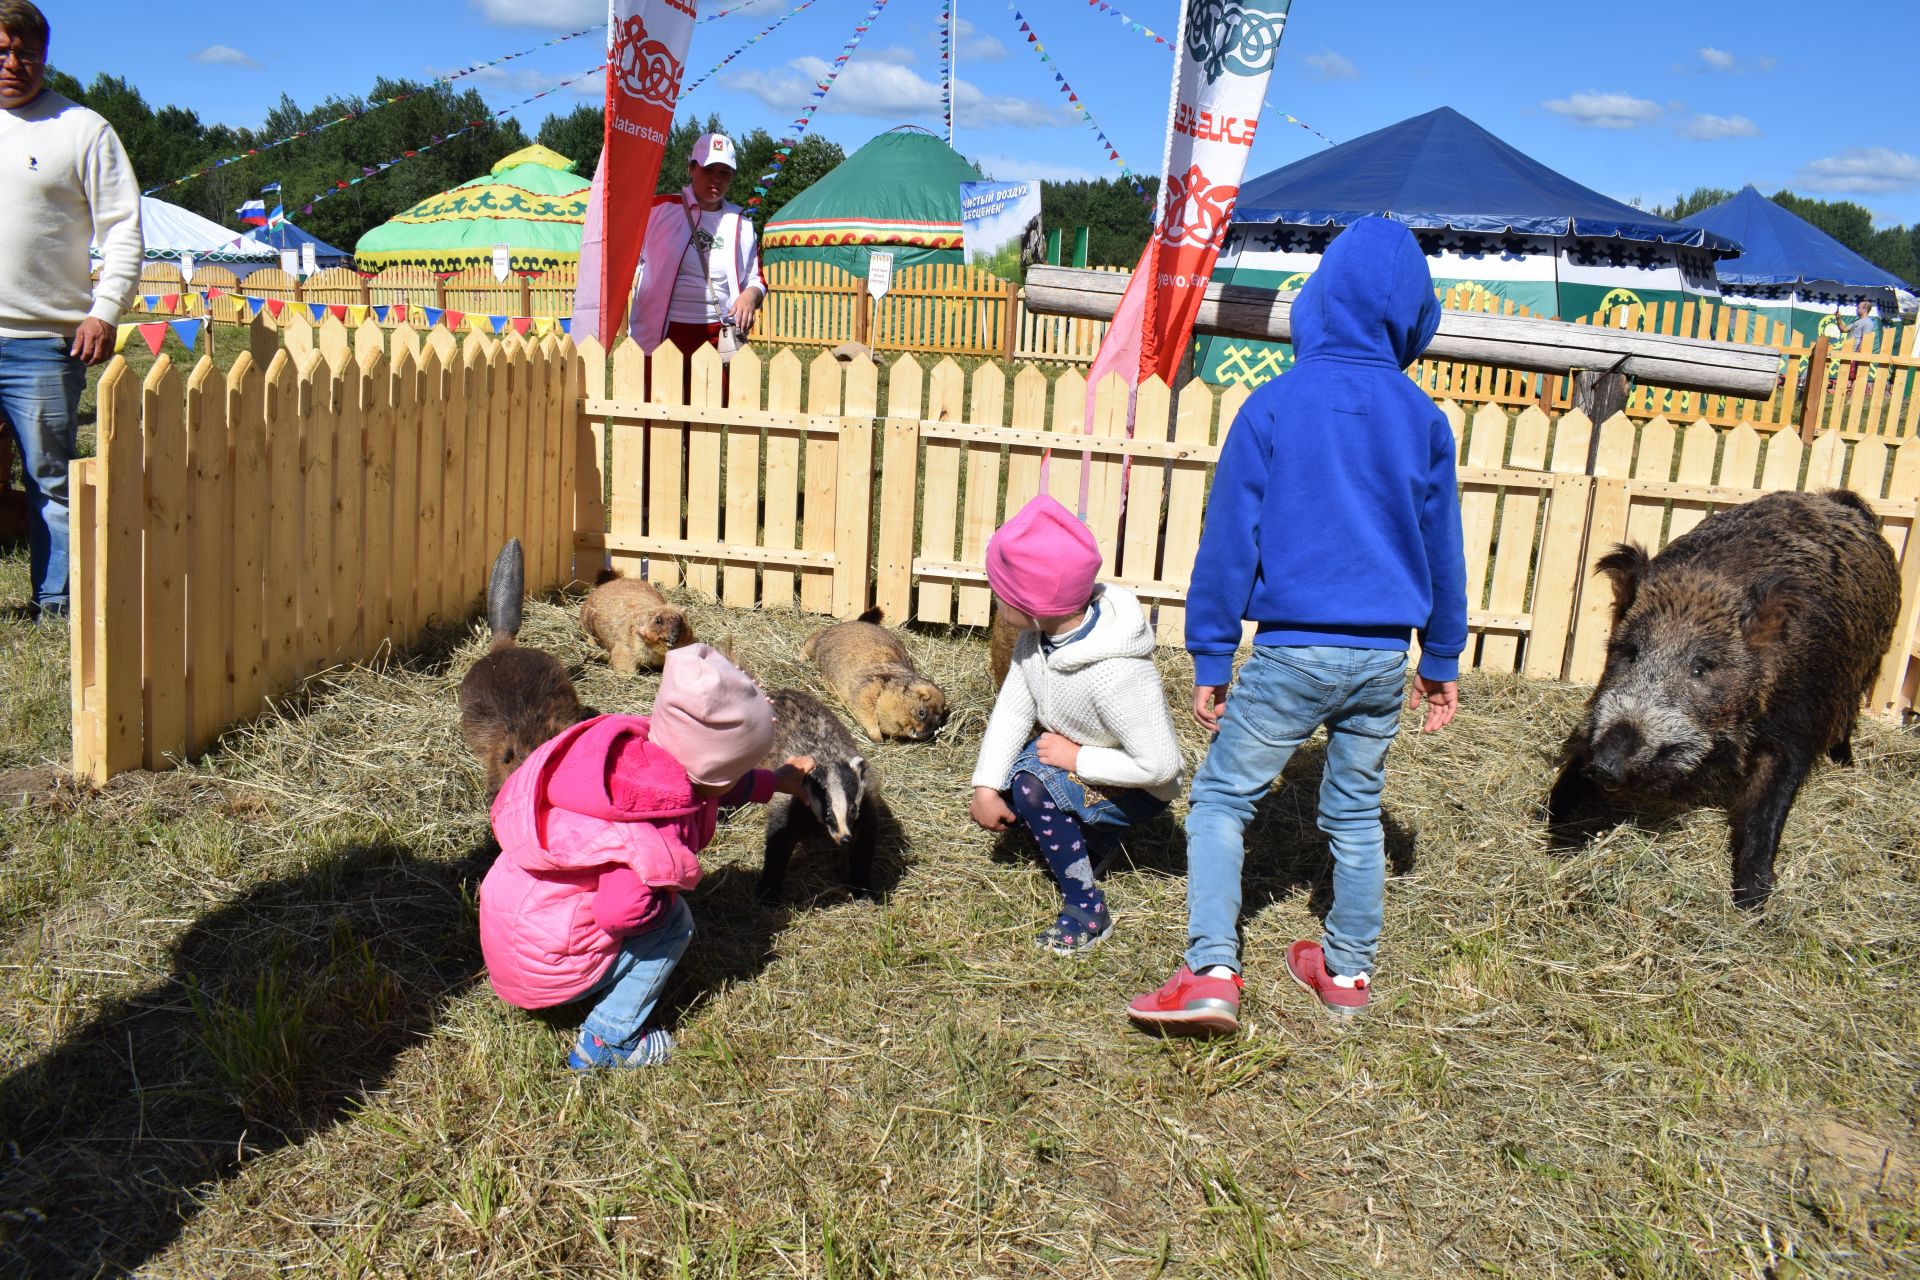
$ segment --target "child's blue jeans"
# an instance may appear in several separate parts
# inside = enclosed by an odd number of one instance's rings
[[[1196,775],[1186,825],[1189,867],[1189,968],[1198,973],[1211,964],[1240,969],[1238,922],[1241,905],[1245,829],[1256,807],[1295,752],[1321,724],[1329,730],[1325,768],[1319,794],[1318,825],[1331,841],[1334,899],[1325,921],[1323,947],[1329,971],[1343,975],[1371,974],[1383,920],[1385,853],[1380,807],[1387,751],[1398,730],[1407,659],[1405,652],[1332,646],[1256,646],[1232,687],[1218,733]]]
[[[85,363],[69,354],[70,341],[58,338],[0,338],[0,416],[11,425],[19,444],[26,487],[30,579],[34,603],[42,609],[63,612],[68,608],[69,514],[68,466],[77,448],[77,407],[87,379]]]
[[[677,897],[662,924],[624,939],[619,953],[596,985],[579,998],[595,1002],[584,1022],[584,1030],[606,1043],[630,1050],[646,1029],[668,978],[689,945],[694,929],[692,914],[683,897]]]

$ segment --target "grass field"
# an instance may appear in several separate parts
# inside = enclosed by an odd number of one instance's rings
[[[1353,1027],[1333,1025],[1285,981],[1279,954],[1324,908],[1325,852],[1311,815],[1319,752],[1310,744],[1261,813],[1249,860],[1246,1031],[1221,1044],[1155,1040],[1128,1028],[1125,999],[1165,978],[1184,942],[1183,846],[1171,822],[1135,841],[1108,878],[1118,934],[1086,960],[1059,961],[1033,948],[1051,903],[1036,863],[965,823],[965,781],[991,696],[979,636],[913,636],[915,655],[954,695],[955,717],[936,743],[877,750],[891,800],[879,906],[848,901],[831,850],[797,858],[785,909],[755,905],[760,823],[751,810],[724,824],[692,902],[700,930],[671,990],[679,1052],[664,1069],[581,1080],[560,1065],[573,1024],[501,1005],[479,971],[472,895],[491,851],[475,773],[456,737],[453,689],[481,644],[466,630],[412,661],[316,682],[309,705],[241,730],[197,766],[81,792],[49,768],[66,751],[63,636],[1,623],[0,824],[1,1268],[14,1274],[819,1276],[1883,1276],[1920,1273],[1920,993],[1920,741],[1877,724],[1863,729],[1858,768],[1819,770],[1789,821],[1780,892],[1758,919],[1729,907],[1723,820],[1698,813],[1661,832],[1626,828],[1570,859],[1548,855],[1530,814],[1579,690],[1471,677],[1454,727],[1395,746],[1388,795],[1393,877],[1375,1008]],[[702,636],[730,639],[769,684],[812,684],[794,658],[806,619],[693,607]],[[564,655],[601,709],[643,709],[655,682],[612,677],[559,606],[532,607],[525,638]],[[0,561],[5,600],[24,593],[24,557]],[[1186,671],[1168,659],[1168,695],[1184,698]]]

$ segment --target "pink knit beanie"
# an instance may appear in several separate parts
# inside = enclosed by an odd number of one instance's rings
[[[1064,617],[1082,610],[1092,595],[1103,559],[1091,531],[1059,502],[1044,494],[1037,496],[992,535],[986,549],[986,571],[993,592],[1006,603],[1037,618]]]
[[[772,705],[754,681],[709,645],[698,643],[669,651],[650,719],[650,740],[670,753],[685,769],[690,780],[699,785],[727,785],[735,782],[764,759],[774,740]]]

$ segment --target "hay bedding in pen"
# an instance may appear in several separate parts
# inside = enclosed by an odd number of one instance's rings
[[[934,744],[873,747],[889,810],[876,871],[883,904],[849,901],[839,851],[815,844],[797,853],[780,908],[754,902],[762,826],[752,808],[723,823],[692,902],[699,930],[670,991],[681,1049],[662,1072],[580,1081],[558,1067],[572,1023],[507,1009],[480,984],[442,985],[359,1104],[329,1112],[216,1186],[161,1262],[171,1271],[300,1265],[351,1275],[356,1249],[390,1266],[489,1275],[634,1264],[640,1274],[746,1275],[1432,1275],[1885,1275],[1915,1271],[1920,1234],[1915,920],[1920,920],[1920,741],[1877,724],[1862,726],[1856,769],[1818,768],[1789,819],[1772,907],[1756,918],[1730,908],[1723,815],[1695,812],[1657,829],[1626,826],[1570,857],[1549,855],[1532,814],[1583,690],[1470,675],[1457,721],[1440,736],[1405,732],[1391,753],[1386,804],[1392,869],[1375,1009],[1343,1030],[1287,983],[1280,954],[1294,937],[1315,937],[1326,891],[1326,847],[1313,822],[1321,749],[1310,742],[1260,811],[1249,840],[1244,1035],[1215,1045],[1149,1039],[1127,1027],[1124,1001],[1165,978],[1184,948],[1184,845],[1174,819],[1135,835],[1107,877],[1117,934],[1078,963],[1041,955],[1031,940],[1053,911],[1053,892],[1024,844],[970,826],[967,780],[991,700],[983,634],[911,634],[909,651],[950,696],[953,716]],[[311,706],[240,729],[205,766],[87,800],[99,816],[151,823],[199,813],[208,849],[105,861],[99,886],[48,912],[61,926],[33,964],[104,954],[165,971],[167,925],[126,931],[124,919],[190,920],[369,842],[479,874],[487,833],[475,768],[457,736],[454,689],[485,643],[478,630],[447,637],[450,655],[317,681]],[[820,619],[686,604],[699,637],[731,649],[768,686],[823,691],[798,648]],[[563,608],[531,604],[522,638],[570,664],[587,705],[643,712],[658,676],[615,677]],[[1161,663],[1191,772],[1205,746],[1186,711],[1191,668],[1170,652]],[[352,906],[319,898],[304,929],[317,940]],[[43,1044],[62,1029],[16,1000]]]

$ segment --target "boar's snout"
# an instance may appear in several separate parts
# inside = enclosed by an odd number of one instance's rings
[[[1629,722],[1616,722],[1607,729],[1593,745],[1593,752],[1588,765],[1589,775],[1604,788],[1611,790],[1623,785],[1631,775],[1633,762],[1641,747],[1641,736],[1636,728]]]

